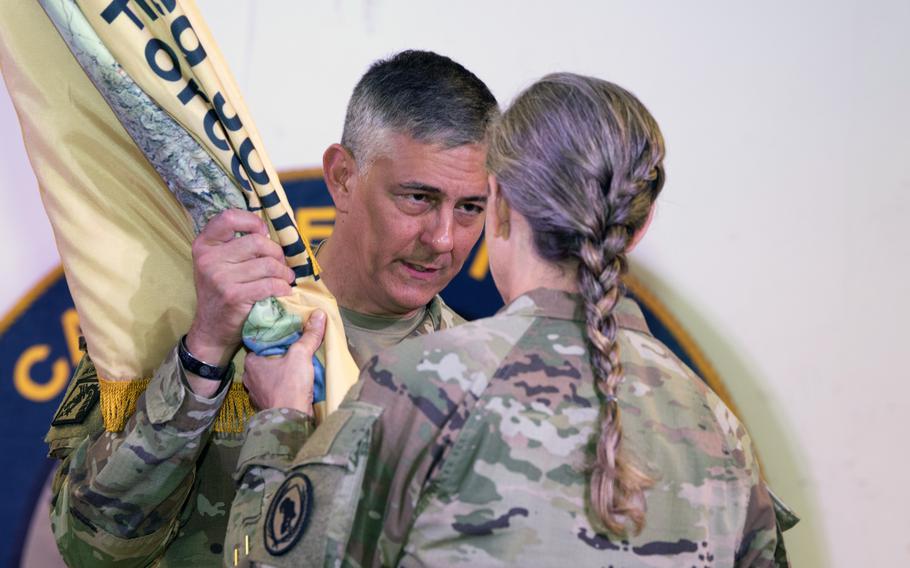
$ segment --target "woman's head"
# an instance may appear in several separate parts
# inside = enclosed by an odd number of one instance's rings
[[[608,241],[614,249],[644,227],[652,205],[663,185],[664,142],[656,122],[644,106],[629,92],[614,84],[599,79],[566,73],[547,75],[521,93],[503,115],[493,132],[488,158],[488,168],[496,178],[506,202],[527,220],[533,232],[536,251],[544,259],[555,263],[580,257],[585,240]]]
[[[664,142],[656,122],[644,106],[631,93],[614,84],[591,77],[562,73],[546,76],[519,95],[494,128],[487,165],[498,184],[500,198],[528,225],[536,254],[544,261],[563,267],[577,267],[577,287],[584,300],[592,366],[603,404],[601,431],[590,476],[590,501],[596,517],[611,533],[623,534],[630,523],[637,532],[644,524],[644,490],[652,484],[650,478],[634,464],[627,451],[622,451],[622,432],[617,389],[622,377],[614,309],[622,294],[621,276],[625,269],[625,253],[637,235],[644,230],[654,202],[664,184]],[[495,202],[487,215],[498,215]]]

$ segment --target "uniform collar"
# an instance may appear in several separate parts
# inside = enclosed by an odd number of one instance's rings
[[[430,318],[434,330],[439,330],[441,325],[442,317],[442,302],[441,298],[437,293],[426,307],[426,315]]]
[[[580,294],[545,288],[537,288],[520,296],[499,310],[498,314],[561,319],[585,322],[584,304]],[[628,297],[623,297],[615,308],[614,313],[619,327],[650,334],[643,313],[635,301]]]

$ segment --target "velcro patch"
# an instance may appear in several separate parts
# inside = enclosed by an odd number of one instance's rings
[[[66,397],[60,406],[52,422],[52,426],[62,426],[82,423],[100,399],[100,389],[96,378],[92,376],[78,379],[76,383],[68,392]]]
[[[276,493],[269,507],[265,521],[264,544],[267,551],[274,556],[283,555],[293,548],[305,531],[311,515],[313,506],[313,489],[312,484],[308,476],[300,472],[295,472],[284,481]]]

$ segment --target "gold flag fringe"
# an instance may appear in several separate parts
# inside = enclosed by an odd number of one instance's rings
[[[242,383],[238,382],[233,382],[231,386],[224,403],[221,408],[215,420],[213,428],[215,432],[224,433],[242,433],[246,422],[255,412],[251,402],[249,396]]]
[[[123,430],[129,418],[135,411],[137,400],[147,387],[151,379],[146,378],[127,381],[111,381],[99,377],[101,411],[106,431],[119,432]],[[242,433],[246,421],[256,412],[242,383],[235,382],[230,385],[228,394],[214,422],[213,431],[220,433]]]
[[[119,432],[123,430],[129,417],[135,412],[136,404],[139,397],[148,386],[150,379],[144,378],[127,381],[111,381],[99,377],[101,411],[106,431]]]

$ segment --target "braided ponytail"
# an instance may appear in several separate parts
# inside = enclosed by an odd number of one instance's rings
[[[587,335],[591,347],[590,354],[596,386],[603,400],[600,428],[590,480],[590,501],[597,519],[611,534],[624,535],[630,522],[636,535],[642,530],[645,520],[645,490],[653,484],[653,480],[636,466],[622,447],[622,422],[618,399],[618,386],[624,380],[617,337],[617,323],[613,312],[623,293],[621,278],[627,269],[625,253],[632,236],[627,226],[617,221],[625,216],[626,208],[621,206],[608,207],[614,219],[607,219],[605,234],[586,238],[580,246],[578,275],[579,289],[584,301]]]
[[[499,120],[491,138],[488,167],[496,177],[508,204],[527,220],[533,232],[536,252],[544,259],[556,263],[577,262],[578,287],[584,301],[587,336],[595,385],[602,401],[601,425],[590,475],[590,505],[596,521],[614,536],[640,532],[645,524],[646,491],[654,481],[636,465],[631,452],[624,448],[619,386],[623,379],[614,310],[623,295],[622,276],[626,269],[625,253],[635,233],[642,228],[664,181],[662,137],[654,119],[633,95],[614,84],[593,78],[563,73],[546,76],[521,94]]]

